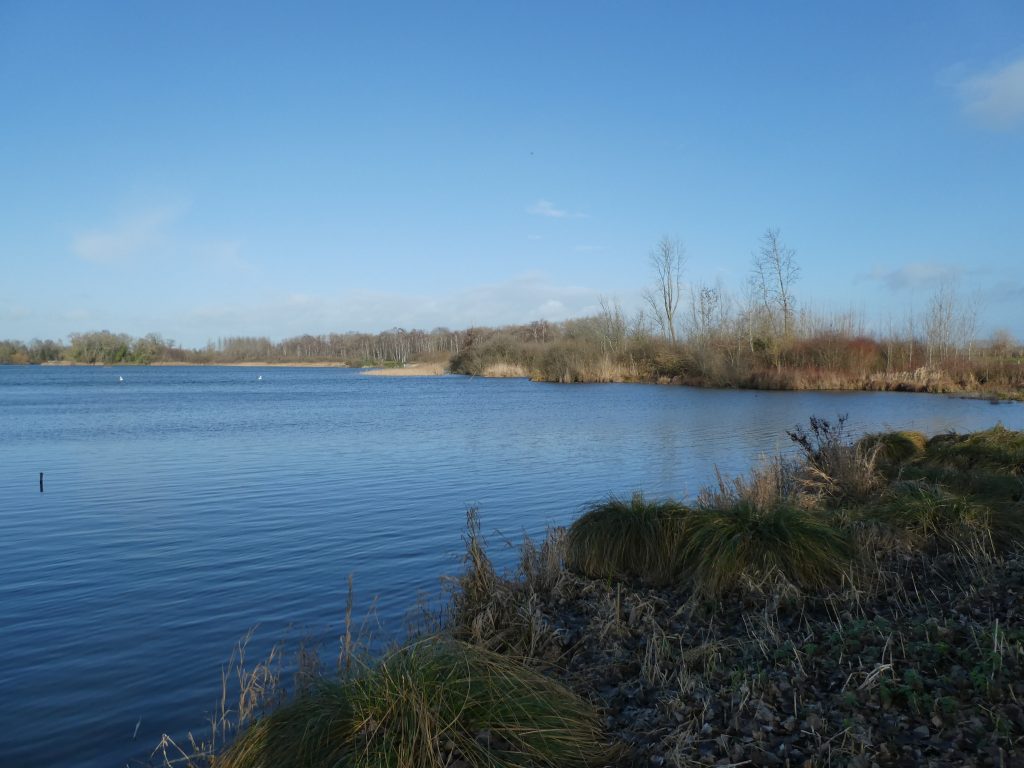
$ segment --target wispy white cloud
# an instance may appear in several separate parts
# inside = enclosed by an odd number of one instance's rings
[[[180,207],[158,207],[134,215],[122,220],[111,227],[83,232],[74,235],[71,245],[72,252],[85,261],[100,264],[120,263],[147,256],[164,247],[170,227],[183,211]]]
[[[585,214],[570,211],[566,209],[560,208],[550,201],[544,199],[540,199],[527,208],[527,212],[531,214],[549,218],[563,219],[570,218],[586,218]]]
[[[913,289],[923,287],[933,287],[954,279],[962,275],[964,270],[960,267],[935,263],[910,263],[891,270],[877,267],[867,274],[862,276],[863,279],[882,283],[892,290]]]
[[[98,265],[122,267],[131,264],[147,264],[172,261],[181,266],[189,262],[205,273],[217,272],[246,273],[253,271],[253,267],[242,256],[242,241],[235,239],[211,238],[188,231],[187,205],[151,207],[123,218],[106,227],[80,232],[72,236],[70,246],[71,252],[84,261]]]
[[[965,114],[969,117],[985,127],[997,130],[1011,130],[1024,125],[1024,56],[996,69],[983,73],[965,77],[957,83],[957,89]]]

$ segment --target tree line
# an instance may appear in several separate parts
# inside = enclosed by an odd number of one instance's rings
[[[778,228],[768,228],[752,255],[748,278],[732,290],[720,283],[706,284],[685,281],[686,253],[680,242],[664,236],[648,256],[652,282],[644,292],[644,306],[628,317],[616,300],[605,300],[595,315],[550,325],[539,339],[533,326],[473,330],[452,362],[454,371],[482,375],[492,372],[518,373],[549,381],[638,381],[665,380],[697,385],[790,389],[877,389],[943,391],[973,390],[996,387],[1024,389],[1024,349],[1007,331],[998,331],[985,339],[978,339],[978,300],[960,295],[950,283],[938,286],[921,312],[904,311],[902,316],[872,330],[861,312],[820,312],[800,303],[797,289],[801,271],[794,250],[785,243]]]
[[[298,336],[275,342],[264,336],[239,336],[218,338],[201,348],[187,349],[155,333],[138,338],[105,330],[71,334],[67,342],[35,340],[27,343],[0,339],[0,363],[31,364],[62,362],[82,364],[148,364],[159,363],[226,364],[248,362],[332,362],[357,366],[368,365],[404,364],[412,360],[446,360],[458,352],[467,332],[439,328],[429,331],[395,328],[376,334],[356,332]]]
[[[674,381],[698,385],[794,389],[917,389],[935,391],[1002,386],[1024,388],[1024,350],[1006,330],[978,339],[978,301],[960,295],[952,285],[942,285],[930,296],[922,312],[909,312],[871,331],[863,315],[855,312],[822,312],[800,302],[797,290],[801,271],[794,250],[785,243],[779,229],[768,228],[753,253],[746,281],[735,287],[686,281],[687,252],[677,240],[664,236],[649,253],[651,280],[640,309],[628,315],[615,299],[603,299],[596,314],[558,322],[539,321],[496,328],[412,330],[394,328],[378,333],[336,333],[298,336],[275,342],[266,337],[221,337],[202,348],[186,349],[155,333],[138,338],[106,331],[71,334],[68,340],[0,341],[0,363],[150,364],[155,363],[341,363],[349,365],[401,365],[415,361],[448,362],[453,372],[475,375],[525,375],[547,381]]]

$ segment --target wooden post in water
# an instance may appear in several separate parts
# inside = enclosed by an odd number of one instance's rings
[[[40,493],[44,493],[44,473],[40,471],[39,476],[39,487]]]

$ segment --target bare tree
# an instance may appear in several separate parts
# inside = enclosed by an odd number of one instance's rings
[[[975,293],[965,297],[959,294],[954,285],[949,282],[943,282],[930,297],[924,320],[926,337],[928,345],[929,366],[952,354],[956,355],[965,354],[969,361],[972,357],[978,325],[978,306],[981,298]]]
[[[664,335],[668,336],[672,343],[676,343],[676,313],[682,293],[682,274],[685,261],[685,252],[681,244],[665,235],[648,257],[655,276],[655,286],[644,290],[644,298]]]
[[[932,366],[948,355],[954,344],[955,326],[957,311],[957,298],[955,290],[949,282],[943,282],[930,297],[924,320],[927,345],[928,365]]]
[[[624,346],[627,332],[627,320],[617,299],[612,299],[602,296],[600,300],[600,310],[596,317],[597,329],[602,341],[602,347],[607,351],[615,353],[621,352]]]
[[[769,227],[762,236],[760,248],[754,255],[752,273],[753,287],[767,314],[775,323],[777,317],[781,322],[781,334],[787,339],[793,331],[795,301],[793,295],[793,286],[799,276],[799,268],[795,261],[795,251],[783,243],[779,229]]]
[[[726,312],[724,290],[720,284],[712,286],[702,284],[690,286],[690,324],[693,340],[701,347],[705,346],[715,331],[719,329],[724,323]]]
[[[969,294],[960,302],[959,311],[959,316],[956,329],[960,348],[965,350],[969,362],[972,358],[978,329],[978,307],[981,302],[981,298],[977,291]]]

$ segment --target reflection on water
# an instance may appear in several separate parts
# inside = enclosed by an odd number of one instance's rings
[[[0,368],[0,611],[4,624],[0,674],[6,685],[0,701],[0,760],[4,765],[109,766],[145,758],[163,730],[182,735],[214,707],[221,665],[245,630],[260,623],[254,655],[292,628],[325,640],[338,636],[349,572],[364,606],[377,593],[384,632],[396,632],[421,591],[437,595],[439,575],[457,570],[465,507],[477,503],[498,558],[512,557],[499,543],[570,521],[582,504],[611,493],[692,496],[720,470],[727,476],[744,472],[763,454],[790,449],[784,431],[814,415],[830,418],[848,412],[854,431],[912,427],[928,433],[985,428],[1000,420],[1010,428],[1024,428],[1024,407],[925,395],[716,391],[636,385],[545,385],[520,380],[375,378],[340,369],[222,368]],[[46,472],[46,492],[38,491],[38,472]],[[141,716],[137,742],[130,739]]]

